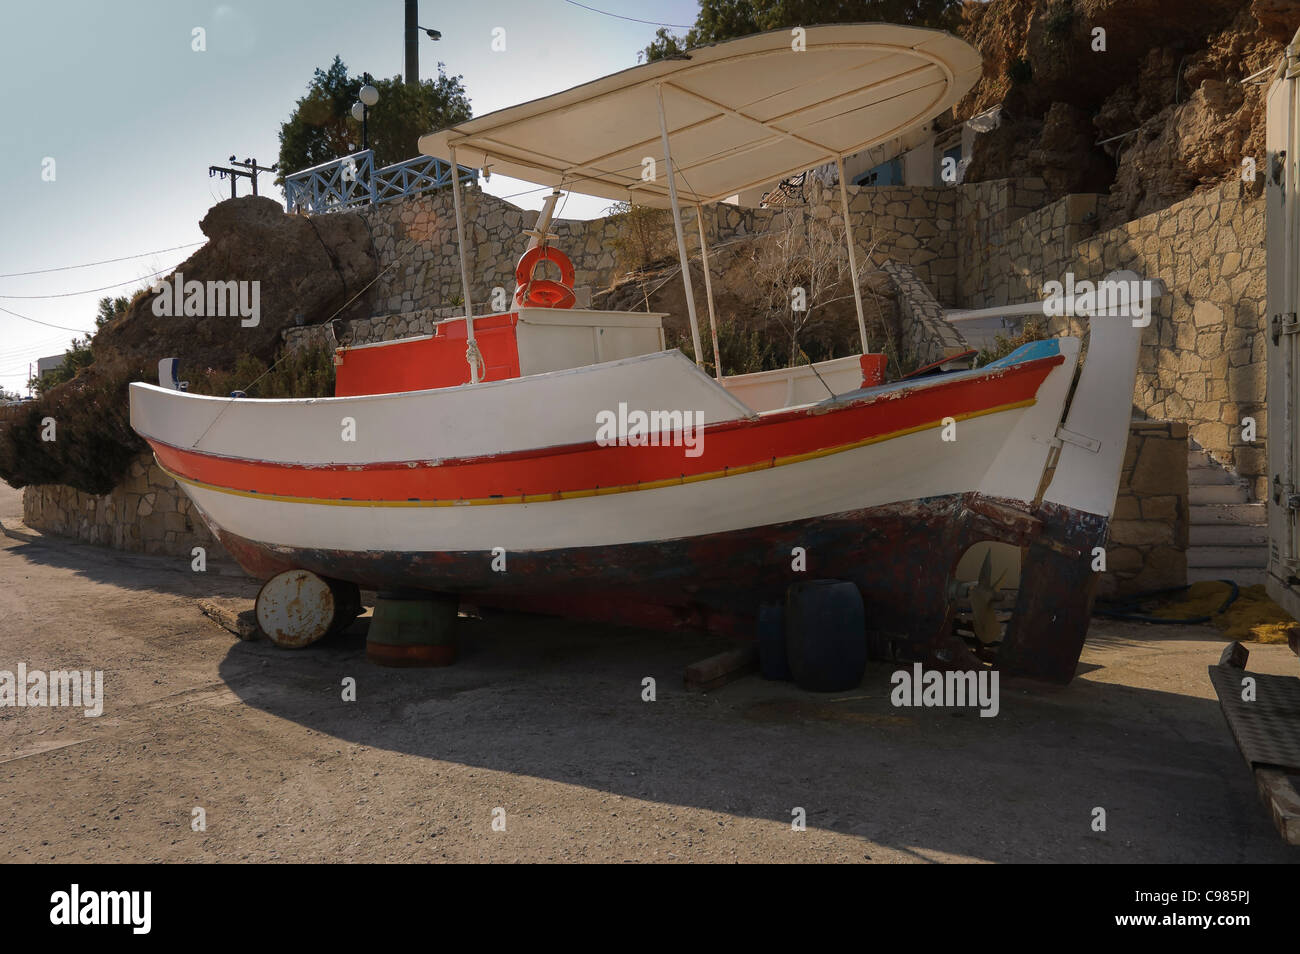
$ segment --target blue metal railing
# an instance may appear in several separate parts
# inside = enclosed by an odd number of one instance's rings
[[[369,205],[415,195],[449,185],[451,181],[451,165],[446,161],[428,156],[421,156],[375,170],[372,150],[365,150],[285,176],[286,207],[289,212],[302,211],[315,214]],[[477,169],[459,166],[461,182],[476,182]]]

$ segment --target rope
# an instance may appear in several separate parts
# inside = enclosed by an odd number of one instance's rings
[[[482,381],[486,372],[486,367],[485,362],[477,343],[476,339],[468,341],[466,356],[467,363],[476,368],[478,380]]]
[[[1221,615],[1239,596],[1239,588],[1235,582],[1230,580],[1218,580],[1230,587],[1230,593],[1223,603],[1212,614],[1185,618],[1173,618],[1157,617],[1134,612],[1144,602],[1155,597],[1189,590],[1192,584],[1142,592],[1122,599],[1100,600],[1097,602],[1110,604],[1115,609],[1094,609],[1094,615],[1116,619],[1166,625],[1175,624],[1193,625],[1210,622],[1214,616]]]
[[[381,278],[386,273],[403,260],[403,256],[398,256],[350,299],[324,321],[310,327],[327,326]],[[190,448],[196,448],[215,424],[219,421],[229,407],[239,398],[231,396],[205,429],[192,444]],[[290,355],[287,350],[261,374],[242,389],[245,393],[268,375],[282,362]]]

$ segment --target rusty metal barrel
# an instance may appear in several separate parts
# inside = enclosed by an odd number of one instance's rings
[[[380,592],[367,636],[367,658],[378,665],[397,667],[433,667],[450,665],[456,661],[458,651],[456,635],[459,601],[457,597],[430,593]]]
[[[345,628],[355,620],[361,611],[359,588],[354,583],[324,578],[304,568],[279,573],[263,584],[256,599],[255,612],[261,631],[277,645],[286,648],[302,648]]]

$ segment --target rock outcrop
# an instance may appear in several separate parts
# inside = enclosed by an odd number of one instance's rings
[[[239,316],[174,317],[154,314],[154,293],[138,296],[125,314],[105,327],[95,337],[95,359],[118,357],[147,362],[168,356],[180,357],[182,376],[190,370],[229,369],[244,354],[269,362],[278,348],[281,330],[296,323],[314,324],[325,320],[365,288],[378,271],[366,221],[359,215],[345,212],[310,217],[286,214],[280,204],[266,197],[247,196],[223,201],[210,210],[199,225],[209,241],[176,269],[187,281],[258,281],[260,316],[257,326],[244,327]],[[358,317],[370,313],[369,293],[363,293],[339,317]]]
[[[0,478],[16,488],[36,484],[62,484],[93,496],[112,492],[144,445],[130,427],[127,392],[130,381],[155,380],[158,359],[178,356],[182,379],[233,371],[243,358],[270,365],[280,345],[280,331],[289,325],[322,323],[342,307],[341,319],[369,315],[371,303],[367,286],[378,272],[367,223],[359,215],[343,212],[311,218],[286,214],[276,202],[262,196],[227,200],[212,208],[199,225],[210,241],[176,269],[186,282],[258,282],[258,324],[245,326],[240,315],[159,315],[154,313],[155,292],[137,293],[126,312],[100,329],[93,339],[93,362],[73,379],[47,391],[36,401],[0,413]],[[48,426],[55,426],[58,439],[50,440]]]
[[[1276,62],[1300,23],[1300,0],[1202,0],[1194,5],[1173,0],[992,0],[965,4],[963,34],[985,57],[984,77],[956,108],[959,119],[1001,104],[1004,123],[996,130],[977,139],[967,182],[1032,175],[1044,179],[1053,198],[1072,192],[1109,192],[1113,199],[1103,210],[1101,225],[1111,226],[1168,206],[1199,189],[1240,175],[1245,157],[1264,165],[1264,83],[1243,81]]]

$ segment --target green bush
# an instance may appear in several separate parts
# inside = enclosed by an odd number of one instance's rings
[[[1043,320],[1030,318],[1026,320],[1020,332],[1012,336],[996,335],[994,345],[990,348],[981,349],[977,357],[976,364],[980,367],[1008,355],[1023,345],[1035,341],[1044,340],[1051,337]]]
[[[138,290],[132,298],[121,296],[117,298],[104,297],[99,300],[95,320],[95,330],[84,337],[73,339],[61,365],[29,381],[29,385],[40,395],[44,395],[52,389],[73,379],[84,369],[94,362],[94,335],[108,323],[126,313],[135,298],[149,289]]]
[[[132,381],[154,381],[156,372],[131,362],[100,359],[71,380],[42,394],[37,401],[0,409],[0,478],[15,488],[40,484],[64,484],[94,495],[109,493],[125,476],[130,462],[148,446],[130,427],[128,387]],[[251,397],[273,398],[333,396],[334,370],[332,350],[319,347],[288,355],[270,370],[257,358],[241,355],[232,371],[207,370],[191,376],[190,389],[196,393],[225,395],[236,389],[246,389]],[[42,440],[45,418],[53,418],[55,441]]]
[[[120,481],[130,463],[147,445],[130,427],[127,387],[132,380],[149,379],[144,369],[128,363],[104,361],[28,404],[0,409],[0,477],[15,488],[38,484],[65,484],[91,494],[107,494]],[[48,418],[53,422],[53,440],[45,440]]]
[[[784,367],[784,349],[779,354],[776,347],[777,340],[761,328],[743,325],[734,319],[722,318],[718,324],[719,350],[725,375],[729,376]],[[711,375],[715,373],[711,338],[706,327],[702,331],[702,346],[705,352],[704,369]],[[679,333],[674,345],[694,361],[694,346],[688,329]]]
[[[268,371],[267,365],[258,358],[246,354],[239,357],[232,371],[208,369],[198,374],[190,374],[189,390],[194,393],[225,396],[236,390],[244,390],[249,397],[264,398],[321,397],[334,396],[335,370],[332,350],[322,345],[283,355]]]

